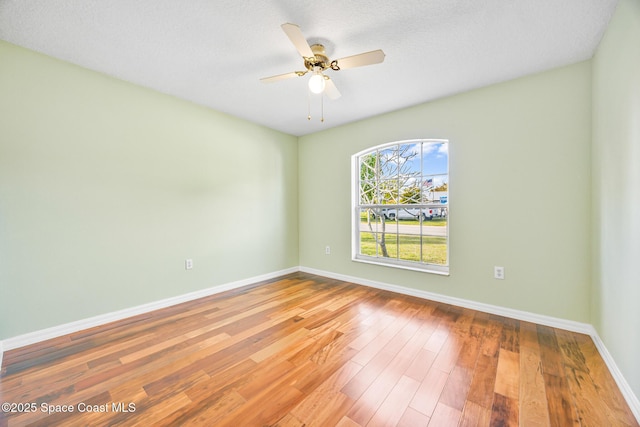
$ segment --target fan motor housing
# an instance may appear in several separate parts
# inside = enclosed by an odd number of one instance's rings
[[[313,53],[314,57],[309,58],[305,58],[305,66],[309,71],[313,71],[315,67],[319,67],[321,71],[326,70],[330,65],[329,59],[325,52],[325,47],[321,44],[314,44],[310,46]]]

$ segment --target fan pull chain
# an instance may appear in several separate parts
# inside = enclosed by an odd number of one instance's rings
[[[309,90],[308,95],[308,115],[307,119],[310,121],[312,117],[311,114],[311,106],[310,108],[311,100],[311,94]],[[321,93],[320,97],[321,101],[321,122],[324,122],[324,97]]]

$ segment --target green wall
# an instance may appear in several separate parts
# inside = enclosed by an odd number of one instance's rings
[[[297,138],[28,51],[0,41],[0,340],[61,324],[292,267],[298,266],[297,181]],[[193,258],[194,270],[185,271],[184,259]]]
[[[303,137],[299,141],[300,262],[303,266],[555,317],[583,322],[590,322],[590,271],[591,63],[583,63],[480,89]],[[444,138],[450,140],[450,277],[358,263],[351,260],[351,155],[369,147],[387,142],[415,138]],[[494,280],[493,269],[497,265],[505,267],[506,280]],[[331,245],[331,255],[325,255],[324,248]]]
[[[640,111],[640,0],[620,0],[615,14],[593,60],[593,160],[594,266],[592,299],[593,315],[592,322],[636,396],[640,396]]]

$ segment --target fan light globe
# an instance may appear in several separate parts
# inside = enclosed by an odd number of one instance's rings
[[[325,80],[323,75],[318,73],[313,75],[312,75],[308,83],[310,91],[313,93],[318,94],[322,93],[325,87]]]

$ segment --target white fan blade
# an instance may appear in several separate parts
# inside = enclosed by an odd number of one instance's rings
[[[345,69],[369,65],[380,63],[384,61],[385,55],[382,50],[376,50],[364,53],[343,58],[334,61],[337,65],[338,69]]]
[[[301,31],[300,27],[297,25],[289,23],[287,23],[280,25],[293,44],[302,57],[307,58],[313,57],[314,55],[307,41]]]
[[[288,73],[284,74],[268,77],[263,78],[259,79],[264,83],[270,83],[290,78],[302,76],[307,73],[307,71],[301,72],[303,71],[296,71]]]
[[[341,97],[341,94],[331,79],[325,76],[326,81],[325,83],[325,87],[324,91],[328,98],[332,100],[335,100]]]

